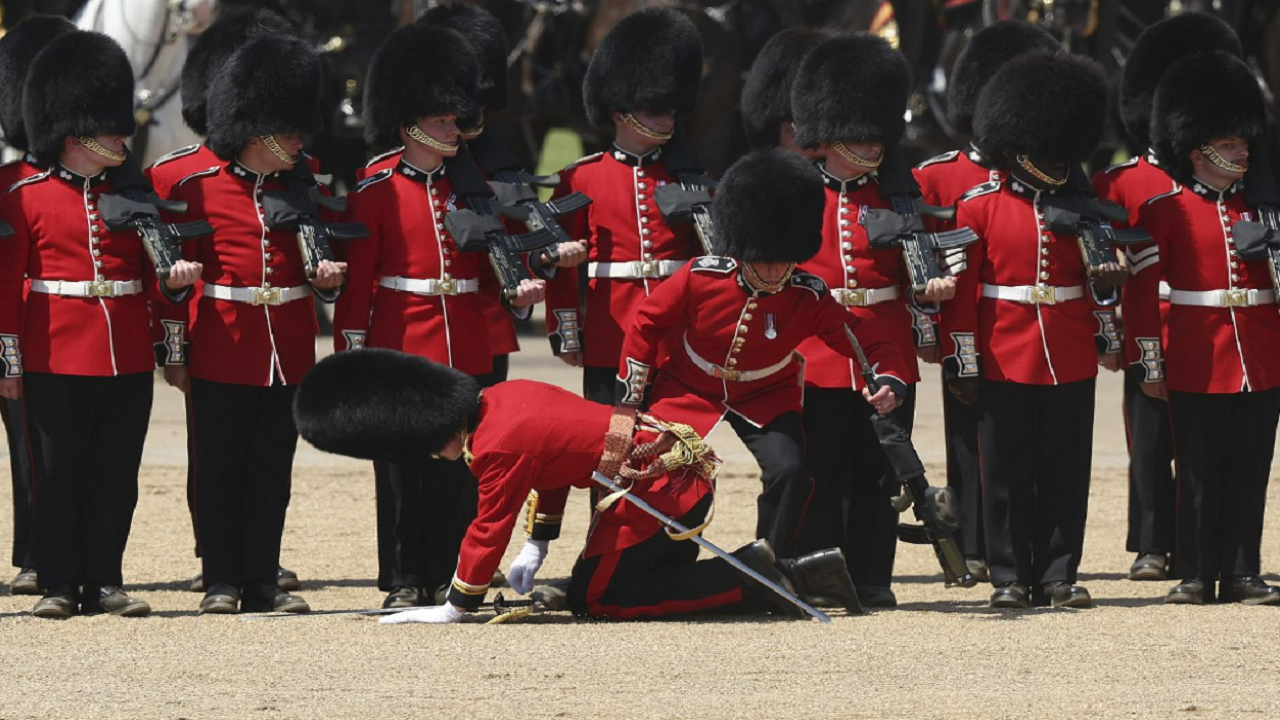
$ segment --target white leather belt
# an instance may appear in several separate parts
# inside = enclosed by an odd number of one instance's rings
[[[784,369],[792,362],[792,356],[788,356],[776,364],[765,368],[754,370],[743,370],[729,369],[709,362],[698,355],[689,344],[686,336],[684,340],[684,347],[692,362],[703,372],[718,379],[740,382],[749,382],[763,379]]]
[[[477,292],[479,288],[479,281],[473,278],[463,279],[420,279],[391,276],[380,276],[379,281],[380,286],[399,291],[429,296],[453,295]]]
[[[143,284],[141,280],[120,281],[68,281],[33,279],[29,282],[32,291],[68,297],[113,297],[137,295],[143,292]]]
[[[1158,287],[1159,297],[1162,300],[1168,301],[1170,297],[1171,289],[1167,282],[1163,280],[1161,280]]]
[[[275,287],[236,287],[205,283],[202,291],[204,296],[224,300],[249,304],[254,306],[267,305],[277,306],[307,297],[312,293],[311,285],[304,285],[285,288]]]
[[[1226,290],[1192,291],[1171,289],[1169,299],[1172,304],[1205,307],[1247,307],[1260,305],[1275,304],[1276,299],[1274,290],[1264,289],[1232,289]]]
[[[1049,286],[1045,285],[1025,286],[1003,286],[982,284],[982,297],[1011,301],[1026,304],[1053,304],[1085,297],[1083,285],[1071,286]]]
[[[865,307],[897,299],[901,296],[898,287],[885,287],[883,288],[836,288],[830,290],[832,297],[846,307]]]
[[[673,274],[683,266],[687,261],[683,260],[652,260],[648,261],[602,262],[594,262],[588,263],[587,270],[588,277],[595,278],[628,279],[653,278],[667,277]]]

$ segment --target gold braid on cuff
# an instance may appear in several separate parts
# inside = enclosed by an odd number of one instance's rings
[[[258,138],[278,159],[290,165],[295,165],[298,159],[290,155],[281,147],[279,143],[273,135],[259,135]]]
[[[123,152],[117,152],[107,148],[93,138],[85,136],[81,136],[76,139],[79,144],[95,154],[114,162],[122,162],[127,158],[127,154]]]
[[[1235,173],[1243,173],[1247,171],[1247,167],[1227,161],[1212,145],[1206,143],[1198,148],[1212,164],[1225,171]]]
[[[657,141],[664,141],[669,140],[673,137],[673,133],[660,133],[655,131],[639,122],[630,112],[626,113],[621,113],[620,117],[626,125],[639,134],[646,138]]]
[[[1059,187],[1064,185],[1068,182],[1068,178],[1056,179],[1048,175],[1035,166],[1027,155],[1018,155],[1016,159],[1022,169],[1041,182],[1048,186],[1055,187]]]
[[[875,160],[868,160],[858,155],[851,150],[841,141],[836,141],[829,146],[847,161],[857,166],[867,168],[874,169],[879,167],[883,160],[883,155]]]
[[[415,124],[410,124],[405,127],[407,135],[412,139],[437,151],[450,153],[458,151],[459,143],[445,143],[437,140],[431,137]]]

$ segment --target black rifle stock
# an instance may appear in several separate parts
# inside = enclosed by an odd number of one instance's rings
[[[312,279],[316,278],[321,261],[335,261],[331,242],[368,238],[368,230],[363,224],[354,222],[329,222],[322,220],[320,209],[324,208],[336,212],[345,211],[345,198],[327,196],[320,192],[320,182],[301,161],[281,175],[286,190],[265,192],[262,201],[267,226],[272,229],[296,232],[306,277]]]
[[[160,211],[180,213],[186,211],[187,203],[170,201],[159,198],[136,162],[130,156],[122,165],[109,169],[108,174],[115,192],[101,196],[98,201],[98,209],[105,224],[112,230],[134,229],[137,233],[160,281],[168,279],[175,263],[182,259],[181,243],[183,239],[202,237],[213,233],[213,227],[205,220],[174,224],[162,222]]]
[[[1250,166],[1245,178],[1245,201],[1257,214],[1257,220],[1243,220],[1236,222],[1232,229],[1239,257],[1247,261],[1267,260],[1274,291],[1280,296],[1280,189],[1267,152],[1262,150],[1250,159]]]
[[[667,169],[677,180],[676,184],[664,185],[654,190],[654,200],[657,204],[660,212],[668,222],[692,222],[704,255],[710,255],[716,252],[715,231],[711,213],[711,192],[716,184],[709,176],[694,152],[684,131],[678,129],[662,149],[662,158]]]
[[[484,180],[467,146],[464,142],[454,157],[446,158],[445,163],[454,189],[464,207],[448,213],[445,218],[445,225],[461,251],[488,253],[492,266],[508,300],[516,298],[520,282],[532,278],[520,256],[533,251],[553,247],[557,242],[557,235],[546,227],[519,235],[510,235],[502,224],[500,214],[506,209],[498,204],[491,188]]]

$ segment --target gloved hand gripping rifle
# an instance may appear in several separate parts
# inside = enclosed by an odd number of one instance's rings
[[[134,229],[138,234],[153,265],[157,276],[162,282],[168,278],[175,263],[182,259],[181,240],[213,234],[213,227],[205,220],[174,224],[162,222],[160,211],[179,213],[187,211],[187,203],[164,200],[158,197],[148,180],[131,156],[122,165],[109,169],[108,174],[115,192],[102,195],[98,200],[98,209],[105,224],[112,230]]]
[[[264,192],[262,203],[267,226],[272,229],[296,232],[307,279],[313,279],[317,276],[319,264],[325,260],[334,261],[331,242],[368,238],[368,229],[359,222],[329,222],[322,220],[320,209],[324,208],[336,212],[344,212],[346,205],[345,198],[326,196],[320,192],[320,181],[310,171],[302,161],[281,174],[285,190]]]

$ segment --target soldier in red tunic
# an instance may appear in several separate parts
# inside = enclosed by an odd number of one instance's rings
[[[981,90],[1000,67],[1014,57],[1034,49],[1054,49],[1059,44],[1049,33],[1037,26],[1023,21],[1000,21],[974,34],[956,61],[947,90],[947,116],[955,133],[963,137],[973,137],[972,121]],[[944,389],[942,399],[945,430],[948,486],[959,494],[959,531],[956,536],[970,573],[981,583],[989,580],[983,533],[981,483],[978,454],[978,409],[966,404]],[[936,207],[954,207],[962,195],[976,185],[1000,179],[1002,174],[991,158],[986,157],[971,141],[965,148],[948,152],[929,159],[916,168],[915,175],[925,202]],[[939,345],[926,347],[921,357],[931,362],[939,362]],[[955,224],[938,220],[938,226],[948,229]],[[959,273],[963,266],[958,265],[950,269]]]
[[[1086,159],[1101,137],[1105,111],[1105,81],[1098,64],[1075,56],[1035,50],[1007,62],[983,89],[974,120],[976,144],[1008,174],[1002,179],[977,186],[961,197],[956,224],[972,228],[981,238],[970,250],[967,269],[960,273],[956,297],[943,315],[944,368],[954,391],[969,400],[981,393],[979,430],[987,554],[994,591],[991,606],[1022,609],[1032,602],[1069,607],[1090,607],[1089,591],[1075,583],[1084,539],[1090,474],[1095,379],[1100,358],[1119,351],[1113,311],[1094,305],[1077,237],[1052,230],[1045,220],[1046,207],[1079,192],[1067,184],[1069,167]]]
[[[1132,224],[1146,200],[1170,191],[1175,183],[1150,150],[1149,126],[1152,115],[1152,102],[1160,79],[1177,59],[1198,52],[1221,50],[1240,56],[1240,43],[1231,27],[1216,17],[1201,13],[1186,13],[1152,25],[1139,36],[1125,64],[1120,95],[1120,112],[1124,130],[1140,154],[1094,175],[1093,184],[1098,195],[1126,209]],[[1124,409],[1130,459],[1127,550],[1138,554],[1129,571],[1130,580],[1166,580],[1169,569],[1168,557],[1175,545],[1176,486],[1173,471],[1174,449],[1166,402],[1148,397],[1140,389],[1144,382],[1160,380],[1161,365],[1148,356],[1131,332],[1124,332]],[[1157,274],[1158,252],[1155,245],[1126,248],[1125,261],[1136,285]],[[1123,319],[1133,314],[1130,308],[1140,292],[1124,292],[1121,303]],[[1162,287],[1161,318],[1168,319],[1167,287]]]
[[[1157,240],[1158,260],[1153,277],[1128,289],[1135,296],[1127,326],[1152,363],[1159,365],[1163,348],[1164,378],[1148,376],[1141,389],[1154,398],[1168,397],[1178,465],[1177,536],[1174,572],[1182,581],[1165,596],[1168,603],[1199,604],[1217,598],[1249,604],[1280,604],[1280,589],[1260,580],[1260,549],[1267,486],[1280,411],[1280,316],[1277,312],[1272,261],[1251,254],[1250,230],[1258,230],[1259,209],[1246,200],[1247,182],[1275,187],[1275,179],[1254,178],[1249,159],[1269,134],[1264,101],[1250,69],[1234,55],[1221,51],[1189,55],[1172,66],[1160,81],[1153,104],[1151,138],[1157,161],[1176,181],[1174,188],[1143,203],[1137,222]],[[1168,283],[1170,307],[1166,326],[1161,325],[1155,279]],[[1263,248],[1280,247],[1273,229]],[[1266,202],[1280,207],[1280,192]]]
[[[393,348],[432,359],[478,378],[491,373],[493,353],[488,344],[490,323],[480,292],[481,269],[490,262],[483,253],[461,252],[445,228],[445,214],[457,209],[457,196],[444,160],[456,154],[459,140],[458,117],[477,117],[477,65],[472,46],[459,33],[436,24],[418,23],[395,31],[380,48],[371,65],[366,105],[366,134],[372,144],[400,141],[404,147],[396,166],[367,176],[350,199],[349,215],[370,229],[370,237],[350,244],[345,253],[350,267],[350,287],[335,311],[335,344],[338,351],[362,347]],[[381,532],[379,586],[389,591],[386,607],[419,606],[450,579],[461,538],[474,506],[474,483],[463,463],[435,460],[412,464],[376,463],[380,525],[391,532]],[[543,282],[526,280],[512,306],[523,309],[541,299]]]
[[[318,126],[319,59],[305,43],[291,36],[260,35],[245,42],[218,71],[207,92],[208,145],[220,164],[196,172],[174,184],[172,198],[188,203],[188,215],[208,218],[214,235],[187,243],[185,255],[199,259],[206,270],[190,326],[189,384],[195,468],[195,523],[202,554],[203,576],[207,591],[200,605],[201,613],[233,613],[238,610],[306,612],[309,604],[277,586],[280,546],[289,498],[297,434],[290,411],[296,385],[315,361],[316,322],[312,294],[331,303],[341,291],[344,264],[321,261],[315,279],[307,279],[295,232],[269,228],[263,198],[288,188],[280,174],[302,160],[302,136]]]
[[[561,172],[561,183],[553,198],[580,190],[593,199],[593,205],[561,223],[570,237],[585,240],[589,248],[586,266],[562,269],[549,284],[545,319],[553,351],[566,363],[584,367],[584,398],[611,405],[614,379],[626,328],[630,327],[636,307],[697,253],[700,247],[691,224],[668,225],[661,214],[654,194],[659,187],[675,181],[662,159],[662,148],[675,132],[677,116],[694,110],[702,66],[701,40],[691,22],[676,10],[652,7],[627,17],[608,34],[590,63],[584,85],[584,101],[591,124],[615,131],[615,141],[608,151],[581,159]],[[585,269],[585,294],[580,296],[579,277]]]
[[[199,266],[180,262],[159,289],[136,231],[107,229],[97,204],[114,189],[105,171],[126,161],[125,138],[134,132],[132,71],[123,50],[106,35],[68,31],[48,43],[29,68],[22,112],[32,154],[49,169],[20,180],[0,200],[0,216],[15,232],[0,245],[0,335],[7,372],[0,382],[0,396],[13,400],[26,394],[28,429],[39,501],[35,508],[35,559],[46,594],[31,612],[48,619],[103,612],[129,616],[147,615],[149,605],[123,592],[121,564],[137,499],[137,477],[150,414],[154,357],[151,350],[149,304],[179,299],[199,274]]]
[[[795,266],[812,258],[821,246],[824,196],[820,174],[797,156],[777,149],[754,153],[734,166],[740,173],[726,175],[712,209],[722,255],[699,257],[676,273],[637,308],[626,337],[617,377],[619,403],[634,408],[647,404],[656,415],[689,425],[702,437],[726,419],[761,465],[763,490],[758,500],[757,533],[786,556],[810,503],[814,487],[804,463],[805,436],[801,414],[804,361],[795,350],[807,339],[816,335],[834,351],[850,358],[855,355],[847,334],[863,324],[835,300],[821,278],[798,270]],[[904,391],[904,359],[899,345],[874,334],[863,340],[884,387],[868,401],[880,412],[892,411]]]
[[[0,193],[19,181],[39,173],[44,169],[28,151],[28,140],[23,121],[22,93],[27,73],[38,52],[51,40],[76,28],[67,19],[57,16],[35,16],[27,19],[7,31],[0,39],[0,123],[6,146],[25,153],[23,158],[0,165]],[[33,467],[26,439],[25,403],[21,398],[0,398],[0,415],[3,419],[8,443],[13,494],[13,529],[12,562],[19,571],[10,584],[10,594],[40,594],[34,563],[32,515],[33,509]]]

